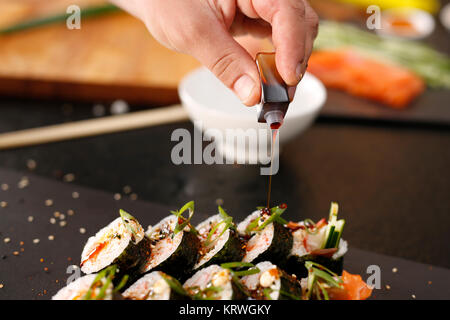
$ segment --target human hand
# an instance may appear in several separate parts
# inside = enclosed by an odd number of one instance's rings
[[[228,87],[234,91],[244,104],[251,106],[259,102],[261,95],[261,87],[256,63],[250,55],[233,37],[248,34],[260,37],[271,36],[275,48],[277,69],[285,82],[290,86],[296,86],[305,73],[307,64],[318,29],[318,17],[306,0],[111,0],[143,21],[153,36],[166,47],[193,56],[208,68]]]

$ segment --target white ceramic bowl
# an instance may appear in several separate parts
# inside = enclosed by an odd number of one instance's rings
[[[224,85],[206,68],[202,67],[188,74],[181,82],[178,89],[180,98],[192,121],[196,127],[204,132],[210,129],[215,129],[225,134],[227,129],[253,129],[257,130],[262,129],[267,130],[268,137],[270,133],[267,124],[257,122],[256,108],[243,105],[233,92]],[[326,90],[322,83],[312,75],[307,72],[297,88],[295,96],[288,109],[283,125],[280,129],[280,145],[301,133],[313,123],[326,99]],[[216,141],[216,150],[227,159],[231,159],[240,163],[252,163],[259,152],[253,148],[232,152],[236,146]],[[270,147],[270,138],[268,141]]]

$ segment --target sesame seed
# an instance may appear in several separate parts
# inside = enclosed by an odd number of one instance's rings
[[[32,159],[28,159],[27,162],[27,167],[30,171],[34,170],[37,166],[37,165],[36,161]]]
[[[117,194],[114,194],[114,200],[121,200],[121,195],[119,193],[115,193]]]
[[[13,255],[18,256],[19,254],[19,252],[18,251],[14,251],[13,254]]]
[[[48,267],[44,267],[44,271],[47,272],[49,271]]]
[[[77,192],[72,192],[72,198],[77,199],[79,198],[79,193]]]
[[[24,252],[24,248],[20,248],[20,252]]]
[[[60,220],[64,220],[65,219],[65,215],[63,214],[62,214],[59,216]]]
[[[51,219],[50,217],[50,222],[51,224],[55,224],[56,223],[56,219],[52,217]]]
[[[8,243],[12,240],[10,238],[4,238],[4,243]]]
[[[414,299],[416,299],[416,296],[413,294],[410,296]]]
[[[45,200],[45,206],[48,206],[49,207],[53,205],[53,200],[52,199],[49,199]]]
[[[54,217],[57,218],[59,217],[61,213],[59,211],[55,211],[54,213]]]
[[[133,201],[137,200],[138,197],[136,193],[132,193],[130,196],[130,199]]]
[[[45,261],[44,260],[42,257],[40,260],[41,263]]]
[[[54,241],[54,236],[53,235],[49,235],[48,238],[48,240],[52,241],[53,239]]]
[[[130,186],[126,185],[128,186],[124,186],[123,188],[123,192],[126,194],[130,194],[132,190]]]
[[[3,284],[0,284],[0,289],[1,289],[5,286]]]
[[[20,181],[18,183],[18,187],[19,189],[23,189],[27,187],[29,185],[29,181],[28,177],[22,177]]]
[[[70,216],[74,215],[75,211],[74,213],[74,210],[70,209],[68,211],[67,209],[67,214]]]
[[[397,273],[398,270],[395,266],[392,270],[393,273]]]
[[[6,191],[9,189],[9,185],[5,183],[4,183],[2,184],[1,185],[1,190]]]
[[[86,233],[86,229],[84,228],[80,228],[79,231],[81,234],[85,234]]]
[[[24,244],[23,240],[22,242],[21,240],[19,243],[20,246],[23,246]]]
[[[0,207],[5,208],[9,205],[8,204],[6,201],[1,201],[0,203]]]
[[[65,227],[67,223],[66,221],[60,221],[59,225],[62,227]]]
[[[34,218],[33,216],[29,216],[27,219],[28,222],[33,222]]]
[[[428,285],[431,285],[432,283],[432,281],[428,281]]]
[[[33,243],[36,244],[40,242],[40,239],[37,238],[33,240]]]
[[[73,182],[75,179],[75,175],[73,173],[69,173],[63,176],[63,181],[68,182]]]

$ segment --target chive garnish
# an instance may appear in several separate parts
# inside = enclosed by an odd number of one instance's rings
[[[272,289],[268,288],[264,288],[263,291],[263,293],[267,300],[272,300],[271,296],[270,295],[271,291],[272,293]]]
[[[163,273],[160,273],[163,278],[170,287],[173,290],[177,293],[183,296],[186,296],[187,294],[186,292],[178,280],[167,275]]]
[[[190,221],[194,213],[194,201],[191,201],[187,203],[179,210],[175,211],[171,211],[171,213],[177,217],[177,219],[173,235],[174,236],[181,231],[183,231],[186,226],[190,225]],[[196,234],[198,234],[197,230],[192,226],[190,226],[190,231]],[[189,213],[188,218],[186,218],[182,215],[187,209]],[[180,221],[181,219],[182,223],[180,225]]]
[[[308,270],[308,288],[306,297],[309,299],[313,293],[314,293],[319,300],[321,299],[321,292],[325,300],[329,300],[329,297],[325,287],[319,280],[327,284],[332,287],[342,288],[343,282],[336,273],[335,273],[321,265],[311,261],[305,262],[305,266]]]
[[[129,278],[129,275],[124,275],[121,280],[119,284],[115,287],[113,292],[115,293],[120,291],[126,284]]]
[[[301,300],[301,297],[297,296],[286,291],[280,289],[279,291],[281,296],[282,295],[285,296],[293,300]]]
[[[130,223],[128,222],[133,221],[137,222],[137,220],[131,215],[122,209],[120,209],[119,212],[122,219],[122,221],[126,228],[132,233],[133,237],[132,236],[133,243],[135,243],[136,244],[139,237],[136,231],[130,224]]]

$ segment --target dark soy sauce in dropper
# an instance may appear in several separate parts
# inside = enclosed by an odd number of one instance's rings
[[[279,130],[282,124],[290,102],[287,86],[277,71],[275,60],[275,53],[257,53],[256,60],[260,75],[262,91],[261,102],[258,108],[258,122],[266,123],[270,126],[272,142],[271,151],[271,161],[270,174],[268,179],[267,208],[270,208],[270,204],[274,153],[274,148]]]
[[[270,125],[271,131],[272,144],[271,153],[271,157],[270,174],[268,180],[267,203],[267,208],[270,208],[271,188],[273,171],[273,162],[274,154],[273,147],[275,144],[279,129],[282,123],[276,122]]]

